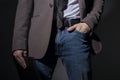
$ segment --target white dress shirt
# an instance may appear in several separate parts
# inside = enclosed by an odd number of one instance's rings
[[[80,13],[79,6],[80,8],[78,1],[79,0],[68,0],[67,9],[64,10],[64,17],[66,18],[70,18],[75,19],[76,18],[80,18]]]

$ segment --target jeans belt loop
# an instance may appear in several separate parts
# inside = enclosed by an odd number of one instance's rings
[[[69,28],[71,25],[72,27],[71,19],[68,19]]]

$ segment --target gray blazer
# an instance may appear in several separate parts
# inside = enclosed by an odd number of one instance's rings
[[[41,58],[45,55],[48,45],[50,37],[51,30],[52,24],[53,12],[54,4],[53,0],[18,0],[18,4],[16,13],[15,24],[14,28],[13,41],[12,50],[15,51],[13,50],[23,49],[28,51],[29,55],[29,56],[37,58]],[[94,27],[98,22],[100,17],[101,11],[102,13],[103,0],[77,0],[79,1],[80,9],[81,22],[84,22],[88,24],[91,29],[92,31]],[[97,41],[92,41],[93,49],[95,52],[99,52],[101,50],[100,43],[95,44],[93,43]],[[97,45],[99,47],[96,49]]]

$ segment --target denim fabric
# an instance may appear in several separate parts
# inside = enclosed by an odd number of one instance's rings
[[[39,71],[42,72],[45,75],[45,77],[48,77],[48,80],[50,80],[52,76],[52,74],[54,70],[54,68],[56,63],[56,61],[52,60],[53,58],[56,60],[57,60],[57,57],[61,58],[63,64],[67,72],[69,80],[91,80],[91,68],[90,68],[90,43],[89,43],[89,34],[86,33],[82,33],[76,30],[69,32],[67,31],[67,27],[65,27],[65,29],[62,30],[60,30],[59,29],[57,30],[57,34],[55,39],[55,52],[52,53],[50,52],[50,53],[48,57],[51,57],[51,58],[48,58],[48,60],[47,60],[47,58],[46,58],[46,61],[49,61],[49,64],[47,64],[46,63],[44,64],[44,62],[42,63],[42,61],[36,60],[36,64],[37,64],[38,68]],[[51,55],[54,55],[54,57],[53,56],[51,57]],[[56,58],[54,58],[55,56]],[[52,66],[53,64],[54,66]],[[52,63],[52,62],[54,62]],[[52,67],[51,66],[52,66]]]

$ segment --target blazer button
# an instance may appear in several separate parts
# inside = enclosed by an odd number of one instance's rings
[[[49,5],[51,9],[53,6],[54,5],[50,3]]]

